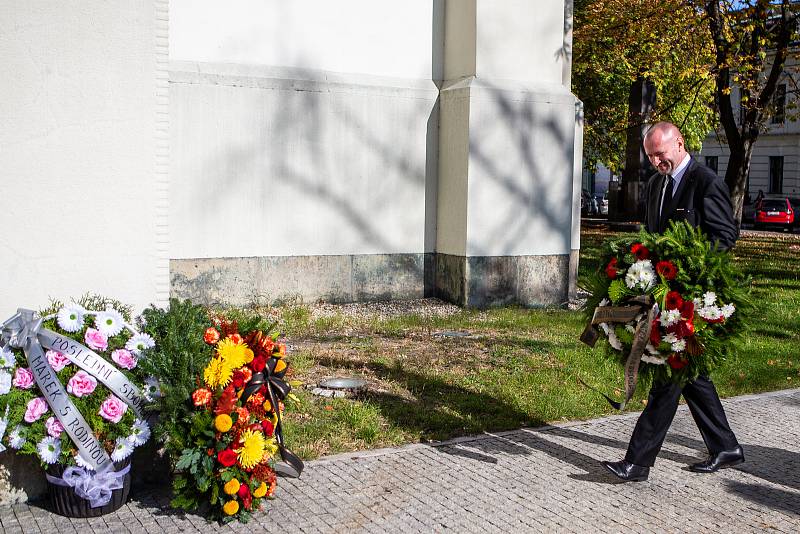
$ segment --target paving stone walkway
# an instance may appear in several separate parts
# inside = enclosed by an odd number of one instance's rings
[[[176,513],[168,508],[168,494],[158,489],[136,492],[129,503],[116,513],[95,519],[69,520],[35,505],[0,506],[0,525],[5,533],[174,532],[418,532],[619,532],[631,533],[692,532],[800,532],[800,389],[735,398],[724,402],[729,419],[745,449],[747,462],[711,475],[692,474],[686,466],[705,457],[704,445],[685,405],[681,407],[648,482],[620,484],[599,465],[599,460],[619,460],[624,454],[637,414],[626,414],[582,422],[460,439],[436,446],[418,445],[331,457],[308,464],[300,480],[280,479],[277,497],[266,512],[256,514],[249,525],[211,525],[197,515]]]

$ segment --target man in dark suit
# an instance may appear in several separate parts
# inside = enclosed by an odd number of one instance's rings
[[[738,236],[727,186],[712,170],[693,159],[686,151],[684,141],[678,128],[671,123],[661,122],[652,126],[645,135],[644,148],[657,173],[650,178],[645,189],[646,214],[645,225],[649,232],[664,232],[670,220],[684,220],[704,231],[719,249],[726,250],[733,246]],[[700,376],[683,387],[672,383],[654,384],[649,394],[647,405],[637,421],[625,458],[618,462],[601,462],[607,469],[624,481],[641,481],[646,480],[676,412],[679,399],[682,393],[710,454],[707,460],[689,466],[693,472],[708,473],[744,462],[743,451],[730,427],[714,385],[708,377]]]

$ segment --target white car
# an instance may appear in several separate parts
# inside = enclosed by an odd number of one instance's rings
[[[608,215],[609,204],[607,192],[600,195],[595,196],[597,202],[599,213],[602,215]]]

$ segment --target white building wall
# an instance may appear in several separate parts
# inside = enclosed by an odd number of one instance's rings
[[[429,190],[426,196],[426,178],[436,180],[428,149],[429,137],[438,135],[434,108],[438,91],[432,79],[437,62],[433,28],[435,11],[430,2],[395,3],[354,0],[333,3],[321,0],[216,2],[211,0],[172,0],[170,18],[173,205],[173,258],[418,253],[434,250],[432,241],[426,248],[426,203],[436,203]]]
[[[52,298],[78,297],[88,291],[113,296],[140,309],[153,301],[164,302],[168,294],[167,234],[166,229],[167,194],[166,153],[166,81],[159,73],[167,53],[167,1],[130,2],[118,0],[73,3],[53,2],[1,2],[0,11],[0,60],[4,74],[0,83],[0,167],[2,174],[0,221],[0,315],[4,319],[18,307],[41,308]]]

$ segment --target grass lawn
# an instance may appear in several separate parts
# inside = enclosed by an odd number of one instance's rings
[[[487,311],[463,310],[444,317],[424,318],[417,315],[401,315],[386,319],[347,316],[341,313],[313,320],[309,307],[298,305],[280,308],[282,328],[291,346],[292,378],[311,386],[325,377],[346,375],[367,378],[370,387],[356,398],[332,399],[315,396],[305,387],[295,387],[297,401],[288,401],[285,433],[289,447],[305,458],[343,452],[545,424],[549,422],[590,418],[614,412],[603,398],[579,384],[578,377],[611,393],[621,394],[622,374],[620,367],[604,358],[600,346],[593,350],[577,342],[584,325],[579,310],[502,308]],[[739,266],[752,277],[757,310],[752,320],[753,327],[738,352],[713,376],[722,397],[800,386],[800,236],[746,233],[732,251]],[[585,228],[582,234],[581,276],[597,267],[598,245],[611,234],[606,230]],[[646,392],[640,387],[631,409],[641,409]],[[465,337],[441,336],[446,330],[468,333]]]

